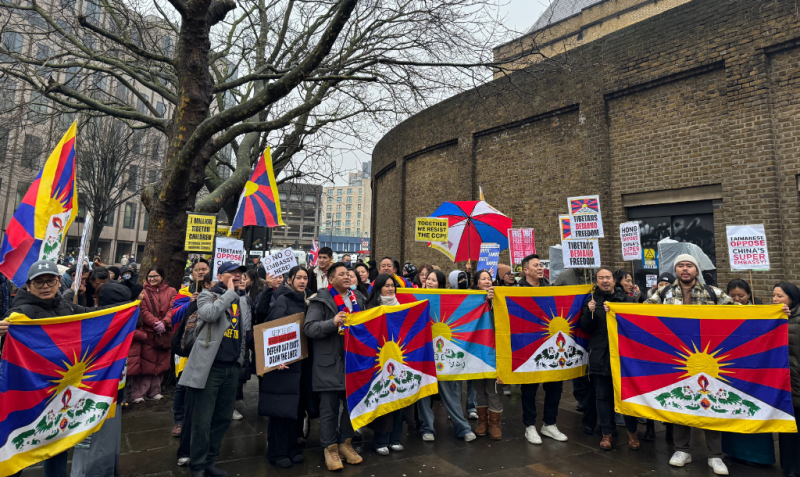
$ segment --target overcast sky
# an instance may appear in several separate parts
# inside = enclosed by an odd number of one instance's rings
[[[537,20],[551,2],[551,0],[505,0],[507,4],[501,8],[501,13],[505,18],[507,27],[512,30],[522,32],[526,32]],[[345,156],[343,163],[343,168],[342,173],[336,180],[337,185],[344,185],[347,181],[342,177],[346,177],[348,171],[361,168],[362,162],[371,160],[371,151],[363,152],[357,151]],[[323,184],[329,186],[332,184]]]

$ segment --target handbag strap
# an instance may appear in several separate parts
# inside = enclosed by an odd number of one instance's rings
[[[155,316],[158,316],[159,312],[159,311],[155,304],[151,294],[148,290],[145,290],[145,294],[149,300],[152,311]]]

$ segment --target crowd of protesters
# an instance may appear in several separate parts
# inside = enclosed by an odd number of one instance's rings
[[[305,312],[303,330],[309,341],[308,358],[279,368],[258,378],[258,415],[269,417],[267,459],[279,469],[303,462],[303,451],[312,419],[319,419],[319,437],[327,469],[333,471],[364,461],[352,443],[362,437],[351,425],[345,393],[345,363],[342,327],[349,314],[383,305],[398,305],[395,293],[401,287],[486,290],[490,306],[497,286],[545,287],[551,285],[537,254],[524,258],[520,277],[509,266],[499,265],[496,281],[488,270],[455,270],[447,277],[434,264],[401,265],[389,257],[367,263],[347,257],[334,263],[332,249],[320,248],[316,267],[296,266],[281,278],[228,261],[219,265],[213,278],[208,262],[196,259],[189,265],[189,304],[180,326],[173,326],[172,317],[177,291],[166,282],[164,270],[153,266],[144,277],[144,287],[138,284],[133,256],[120,268],[103,266],[99,258],[77,278],[74,263],[62,276],[53,262],[38,262],[29,270],[27,285],[17,291],[12,303],[5,292],[5,314],[22,313],[34,319],[82,313],[140,299],[140,314],[127,364],[127,392],[119,391],[122,406],[163,399],[161,386],[167,373],[176,371],[172,435],[180,440],[177,465],[188,466],[193,477],[229,475],[215,464],[230,421],[243,418],[235,403],[243,398],[243,385],[255,372],[253,326]],[[608,303],[631,302],[676,305],[749,305],[759,303],[746,280],[731,280],[725,291],[702,282],[699,262],[691,255],[680,255],[674,261],[673,272],[660,275],[656,286],[641,292],[629,272],[602,267],[587,276],[567,270],[554,281],[556,286],[593,282],[595,291],[580,313],[579,326],[589,337],[588,375],[571,381],[586,434],[599,436],[599,448],[610,451],[619,427],[626,427],[628,448],[635,451],[656,438],[654,421],[616,414],[606,315]],[[504,410],[503,395],[511,395],[511,388],[496,379],[439,382],[439,397],[448,414],[456,436],[469,443],[481,437],[500,440]],[[419,437],[427,443],[436,439],[431,396],[377,419],[371,423],[373,451],[380,456],[402,451],[403,425],[419,429]],[[718,475],[729,474],[722,455],[744,462],[769,465],[775,462],[774,440],[770,434],[738,434],[704,430],[708,465]],[[524,437],[532,445],[544,445],[543,437],[562,442],[570,439],[556,426],[564,382],[542,383],[544,397],[539,428],[536,397],[540,384],[520,385]],[[73,453],[72,476],[119,475],[120,413]],[[800,291],[794,284],[783,282],[774,285],[772,303],[781,304],[789,320],[789,360],[795,416],[800,416]],[[679,468],[692,461],[689,426],[667,424],[666,441],[675,447],[668,464]],[[780,464],[786,475],[800,475],[800,437],[796,434],[780,434]],[[47,477],[66,475],[66,452],[43,462]],[[77,298],[69,287],[74,280],[81,280]],[[192,326],[193,346],[186,346],[187,327]],[[9,325],[0,321],[0,338]]]

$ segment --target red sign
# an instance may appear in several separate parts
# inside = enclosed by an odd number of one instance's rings
[[[289,341],[297,339],[297,335],[294,331],[290,333],[271,337],[268,340],[268,345],[271,346],[279,343],[283,343]]]
[[[508,229],[509,246],[512,266],[521,263],[526,256],[536,253],[535,242],[535,234],[533,228],[527,228],[523,229]]]

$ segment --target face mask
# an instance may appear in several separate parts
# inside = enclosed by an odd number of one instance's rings
[[[351,290],[356,291],[357,289],[357,285],[353,284],[355,285],[351,285],[350,288]]]
[[[131,275],[129,274],[123,274],[122,277],[124,280],[129,280],[131,277]]]

